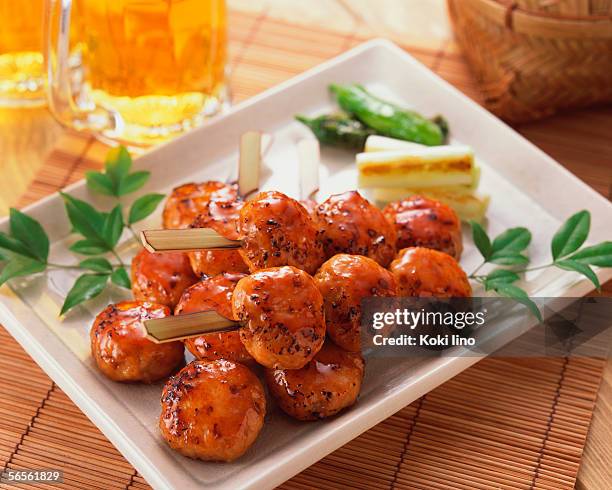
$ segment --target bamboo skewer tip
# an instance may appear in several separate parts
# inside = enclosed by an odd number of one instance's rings
[[[241,136],[240,141],[239,167],[238,172],[238,190],[240,195],[245,199],[250,195],[254,194],[258,190],[260,178],[262,143],[262,133],[257,131],[248,131]]]
[[[319,180],[320,147],[318,141],[314,139],[302,139],[297,144],[298,159],[299,163],[300,183],[300,195],[301,199],[315,199],[320,187]]]
[[[205,334],[214,333],[226,332],[238,329],[241,325],[240,323],[226,318],[215,311],[207,311],[166,317],[157,319],[145,320],[143,324],[147,334],[147,338],[155,343],[163,343],[176,341]]]
[[[224,237],[212,229],[206,228],[190,228],[186,229],[152,230],[144,230],[140,232],[140,237],[144,248],[153,253],[168,252],[180,252],[193,251],[205,249],[216,249],[220,250],[241,248],[242,243],[238,240],[232,240]]]

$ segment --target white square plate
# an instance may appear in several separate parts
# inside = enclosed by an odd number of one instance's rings
[[[364,44],[233,108],[229,113],[137,159],[137,167],[153,171],[151,180],[142,192],[168,191],[174,186],[187,181],[229,178],[236,166],[238,137],[247,130],[257,129],[273,134],[274,142],[265,160],[264,189],[277,189],[296,197],[298,189],[295,141],[312,135],[292,118],[297,113],[313,114],[334,107],[326,89],[329,83],[359,82],[383,96],[393,98],[427,115],[444,114],[451,126],[453,141],[471,145],[483,166],[481,189],[493,196],[489,216],[489,231],[493,234],[512,226],[528,226],[535,234],[530,251],[534,263],[543,263],[549,255],[548,244],[559,223],[581,208],[592,212],[592,239],[600,242],[612,222],[612,205],[533,145],[390,42],[378,40]],[[155,488],[268,488],[282,482],[479,360],[474,357],[389,361],[370,359],[359,403],[339,416],[322,422],[300,423],[289,419],[271,404],[260,438],[242,459],[230,464],[205,463],[184,458],[168,448],[157,431],[161,386],[121,385],[103,378],[90,358],[88,333],[96,312],[112,301],[123,299],[117,289],[60,319],[58,315],[60,305],[75,276],[71,272],[58,271],[31,279],[15,280],[0,293],[0,321],[29,353]],[[74,261],[66,246],[73,240],[64,213],[62,200],[55,194],[25,209],[51,233],[53,261]],[[321,197],[355,188],[356,177],[352,154],[336,150],[322,151]],[[548,271],[529,274],[530,293],[545,296],[581,296],[592,288],[575,274]],[[98,206],[110,206],[111,202],[89,193],[82,181],[67,190],[76,196],[94,201]],[[462,265],[470,271],[479,260],[468,235]],[[531,324],[523,318],[511,326],[503,337],[507,341]],[[142,227],[159,227],[159,213],[147,221]],[[128,258],[134,251],[126,236],[123,251]],[[602,282],[612,276],[612,270],[598,271]],[[7,229],[6,219],[0,223],[0,229]]]

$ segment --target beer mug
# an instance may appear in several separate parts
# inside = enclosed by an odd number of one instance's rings
[[[151,146],[178,135],[200,124],[223,108],[227,102],[225,79],[226,48],[226,8],[224,0],[47,0],[45,19],[45,58],[49,80],[47,93],[50,110],[63,125],[90,132],[104,141],[122,143],[134,148]],[[77,24],[82,62],[76,71],[69,62],[71,15]]]
[[[41,0],[0,0],[0,106],[13,106],[36,105],[44,103],[43,63],[42,46],[43,48],[42,32],[43,4]]]

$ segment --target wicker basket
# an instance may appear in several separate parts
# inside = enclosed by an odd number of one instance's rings
[[[612,102],[612,0],[525,0],[521,1],[483,0],[447,0],[456,37],[481,86],[488,108],[508,122],[522,122],[546,117],[562,109],[582,107],[598,103]]]

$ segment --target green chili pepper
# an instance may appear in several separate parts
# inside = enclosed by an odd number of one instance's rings
[[[445,121],[439,125],[434,121],[428,119],[413,111],[409,111],[389,102],[380,99],[372,95],[359,85],[348,85],[344,86],[333,84],[329,88],[335,96],[340,107],[349,114],[353,115],[368,127],[382,135],[432,146],[444,144],[445,138],[445,133],[448,129]]]
[[[321,143],[325,144],[359,151],[363,150],[367,137],[375,132],[367,127],[359,121],[348,116],[342,113],[324,115],[314,118],[310,118],[300,115],[295,116],[297,120],[308,126]]]

